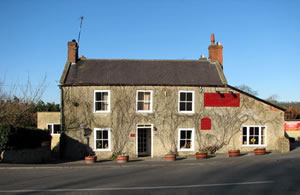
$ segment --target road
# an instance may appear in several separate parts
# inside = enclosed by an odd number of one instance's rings
[[[124,166],[100,166],[71,166],[65,167],[61,166],[11,167],[0,167],[0,194],[201,194],[199,193],[209,194],[300,194],[300,149],[287,154],[270,154],[262,156],[244,156],[233,158],[225,158],[201,160],[184,160],[173,163],[166,162],[130,163]]]

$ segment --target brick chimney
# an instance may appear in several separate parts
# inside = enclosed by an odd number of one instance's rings
[[[215,39],[214,34],[211,34],[211,43],[209,47],[208,46],[209,54],[209,59],[212,61],[218,62],[221,66],[223,70],[223,47],[220,42],[217,42],[215,45]]]
[[[76,63],[78,59],[78,49],[79,47],[76,41],[76,40],[73,39],[71,42],[68,42],[68,61],[74,63]]]

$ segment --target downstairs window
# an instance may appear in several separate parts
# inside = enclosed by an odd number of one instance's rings
[[[266,127],[264,126],[243,126],[243,136],[242,145],[247,146],[266,146]]]

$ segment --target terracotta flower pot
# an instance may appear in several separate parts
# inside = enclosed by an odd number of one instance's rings
[[[255,156],[256,155],[264,155],[266,153],[266,149],[264,148],[256,148],[258,149],[254,149]]]
[[[196,156],[196,159],[203,159],[207,158],[207,152],[197,152],[195,156]]]
[[[129,156],[127,155],[118,155],[117,158],[117,162],[120,163],[127,163],[129,160]]]
[[[95,163],[97,158],[97,156],[86,156],[85,158],[85,162],[88,164]]]
[[[229,150],[228,153],[229,157],[235,157],[240,156],[240,150]]]
[[[168,161],[175,161],[176,159],[176,154],[166,154],[165,156],[165,160]]]

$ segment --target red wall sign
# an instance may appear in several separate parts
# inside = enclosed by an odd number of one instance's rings
[[[201,119],[201,130],[211,130],[211,119],[209,118],[205,118]]]
[[[285,126],[284,124],[285,131],[300,131],[300,122],[285,122]]]
[[[136,134],[130,134],[130,137],[136,137]]]
[[[204,106],[207,107],[239,107],[240,105],[240,94],[238,93],[230,94],[232,93],[204,93]]]

